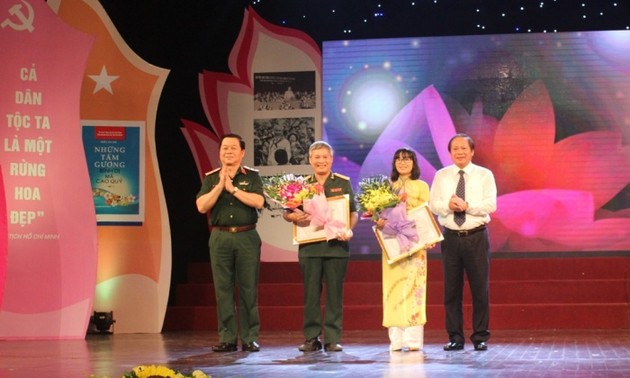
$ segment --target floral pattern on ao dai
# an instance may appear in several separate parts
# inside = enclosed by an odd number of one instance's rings
[[[383,327],[407,327],[424,325],[426,321],[426,297],[427,275],[427,258],[425,250],[421,250],[408,257],[399,260],[392,264],[388,264],[385,252],[382,257],[383,321]],[[430,190],[428,184],[420,180],[398,180],[393,183],[393,188],[400,193],[406,194],[407,211],[428,202]]]

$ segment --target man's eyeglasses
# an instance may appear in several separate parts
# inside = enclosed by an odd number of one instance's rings
[[[412,161],[412,158],[408,157],[399,157],[395,159],[395,161],[400,162],[408,162]]]

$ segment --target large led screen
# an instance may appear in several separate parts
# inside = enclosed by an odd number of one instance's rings
[[[454,133],[467,133],[477,142],[473,162],[493,170],[498,188],[498,207],[489,226],[492,252],[510,253],[628,253],[630,245],[630,31],[599,32],[526,34],[332,41],[323,43],[323,134],[335,150],[334,170],[350,176],[356,190],[360,179],[377,174],[390,175],[393,151],[401,147],[412,148],[420,158],[421,179],[431,185],[436,170],[452,163],[446,147]],[[361,220],[351,246],[353,254],[367,256],[381,253],[369,220]]]

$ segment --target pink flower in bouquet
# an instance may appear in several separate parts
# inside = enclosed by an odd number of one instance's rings
[[[322,185],[318,183],[310,183],[306,177],[289,174],[287,175],[263,177],[264,191],[265,195],[273,202],[284,208],[293,210],[298,208],[303,205],[304,200],[313,198],[315,195],[323,193],[324,190]]]

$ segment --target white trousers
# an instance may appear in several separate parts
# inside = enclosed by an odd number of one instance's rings
[[[389,327],[388,331],[390,342],[390,351],[401,351],[403,348],[412,351],[423,350],[424,325],[419,326],[405,327]]]

